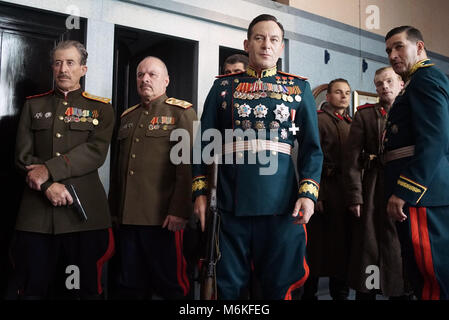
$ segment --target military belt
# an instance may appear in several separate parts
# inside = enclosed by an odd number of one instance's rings
[[[408,146],[396,149],[386,152],[383,156],[384,163],[403,158],[413,156],[415,152],[415,145],[410,145],[412,146]]]
[[[286,143],[278,142],[268,140],[252,139],[254,140],[242,141],[237,141],[232,143],[228,143],[224,145],[224,154],[247,151],[251,151],[254,153],[267,150],[272,151],[279,152],[290,155],[291,154],[292,146]]]

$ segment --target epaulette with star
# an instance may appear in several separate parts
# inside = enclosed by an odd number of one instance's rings
[[[247,71],[239,71],[241,72],[230,73],[221,75],[217,75],[216,78],[222,78],[231,76],[238,75],[245,73]]]
[[[127,109],[122,113],[120,117],[122,118],[122,117],[131,112],[140,106],[140,104],[137,104]]]
[[[308,78],[297,75],[292,74],[280,71],[277,72],[280,74],[285,75],[293,77],[304,80],[308,80]]]
[[[92,100],[101,102],[107,104],[111,101],[111,99],[98,96],[93,95],[85,91],[81,94],[86,98]]]
[[[50,90],[50,91],[40,94],[29,96],[25,98],[27,99],[31,99],[44,96],[51,94],[55,91],[54,90]]]
[[[183,109],[187,109],[193,106],[192,105],[192,104],[186,101],[177,99],[175,98],[169,98],[165,100],[165,104],[166,102],[167,104],[183,108]]]

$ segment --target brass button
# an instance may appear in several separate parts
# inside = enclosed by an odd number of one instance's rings
[[[63,101],[62,103],[63,105],[67,105],[69,103],[67,101]]]
[[[62,136],[62,134],[58,133],[56,133],[56,137],[59,138],[63,137]]]
[[[273,139],[273,141],[278,141],[279,139],[279,137],[275,136]]]
[[[141,140],[139,138],[135,138],[135,142],[139,142]]]
[[[145,126],[142,124],[140,124],[139,127],[142,128]]]
[[[147,115],[150,113],[148,111],[144,111],[144,114]]]
[[[134,159],[137,157],[135,156],[137,155],[133,154],[130,156]]]
[[[57,152],[54,154],[58,157],[62,155],[58,152]]]
[[[63,116],[59,116],[58,119],[62,121],[63,119],[64,121],[64,117]]]
[[[240,123],[240,120],[236,120],[235,123],[236,125],[240,125],[241,121]]]
[[[238,152],[237,154],[238,158],[242,158],[243,157],[243,153],[242,152]]]
[[[130,170],[129,173],[131,176],[134,175],[134,171],[132,170]]]
[[[272,151],[272,155],[276,155],[278,153],[276,151]]]

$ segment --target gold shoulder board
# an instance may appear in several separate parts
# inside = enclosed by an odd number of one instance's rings
[[[107,104],[108,103],[112,100],[111,99],[98,96],[93,95],[86,92],[83,92],[82,95],[86,98],[88,99],[97,101],[102,102]]]
[[[181,100],[174,98],[169,98],[165,100],[165,103],[183,108],[184,109],[190,108],[192,105],[192,104],[186,101]]]

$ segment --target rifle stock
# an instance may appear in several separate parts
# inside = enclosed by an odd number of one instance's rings
[[[219,221],[217,206],[217,196],[216,192],[217,178],[217,174],[218,166],[216,160],[213,167],[213,179],[211,187],[209,211],[207,216],[206,241],[207,241],[205,258],[202,265],[201,275],[202,277],[201,281],[200,294],[202,300],[217,300],[216,267],[216,263],[219,258],[218,243]]]

